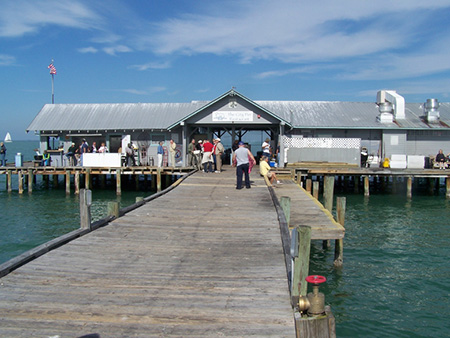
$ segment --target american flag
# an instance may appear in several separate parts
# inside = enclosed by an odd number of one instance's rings
[[[52,62],[48,67],[49,70],[50,68],[50,74],[52,74],[52,75],[57,73],[56,69],[53,64]]]

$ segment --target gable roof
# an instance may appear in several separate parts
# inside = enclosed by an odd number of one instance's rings
[[[260,105],[255,101],[249,99],[243,95],[233,89],[225,93],[214,100],[208,102],[203,106],[198,109],[187,116],[184,117],[178,121],[168,127],[168,129],[171,129],[183,122],[194,116],[200,112],[204,110],[227,97],[238,97],[252,105],[278,120],[286,124],[290,125],[290,122],[279,115],[275,114],[271,111]]]
[[[211,101],[193,101],[189,103],[126,103],[104,104],[46,104],[40,111],[28,127],[27,131],[33,130],[40,131],[97,130],[113,130],[154,129],[169,130],[218,102],[230,96],[238,97],[278,120],[293,128],[340,129],[435,129],[450,129],[450,103],[439,103],[440,123],[428,124],[423,118],[423,111],[422,104],[416,103],[405,103],[405,119],[400,119],[392,123],[381,123],[376,119],[379,114],[378,107],[374,102],[305,101],[252,101],[233,89]]]

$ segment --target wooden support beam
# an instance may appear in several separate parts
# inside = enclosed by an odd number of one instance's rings
[[[324,177],[324,189],[323,194],[324,202],[324,206],[331,214],[333,206],[334,188],[335,177],[333,176],[328,175]]]
[[[337,197],[336,204],[337,222],[343,226],[344,228],[345,220],[346,202],[346,198],[344,197]],[[343,264],[343,239],[339,239],[335,240],[335,247],[334,266],[337,267],[341,267]]]
[[[368,196],[370,195],[369,188],[370,187],[369,176],[364,176],[364,196]]]
[[[449,175],[446,179],[446,198],[449,199],[450,199],[450,179]]]
[[[12,170],[10,169],[8,170],[7,171],[7,183],[6,181],[7,190],[8,192],[12,192]]]
[[[91,169],[89,168],[87,168],[85,172],[85,189],[90,189],[91,172]]]
[[[19,170],[18,173],[18,190],[19,194],[23,194],[23,175],[21,170]]]
[[[27,189],[28,187],[28,193],[32,193],[33,187],[34,176],[33,173],[33,169],[29,168],[28,171],[28,184]]]
[[[410,176],[408,177],[407,178],[407,187],[406,192],[407,198],[412,198],[412,188],[413,184],[412,183],[413,181],[411,176]]]
[[[121,169],[116,169],[116,193],[119,197],[121,194]]]
[[[298,240],[298,257],[294,258],[293,282],[292,287],[292,292],[291,296],[294,297],[302,296],[306,296],[307,292],[307,283],[305,280],[309,273],[310,246],[311,238],[311,227],[307,226],[297,226]]]
[[[74,181],[75,190],[74,192],[76,195],[80,193],[80,172],[78,170],[75,172]]]
[[[107,207],[107,213],[109,216],[113,216],[117,218],[119,217],[119,210],[120,210],[119,206],[119,202],[115,201],[111,202],[108,202]]]
[[[65,191],[67,195],[70,195],[70,181],[71,175],[70,170],[66,170],[65,177]]]
[[[80,228],[83,229],[91,229],[91,214],[90,209],[92,202],[92,194],[91,190],[85,189],[81,189],[80,192]]]
[[[308,178],[306,181],[306,191],[310,193],[311,193],[312,189],[312,180]]]
[[[162,190],[161,187],[161,169],[159,168],[157,169],[156,182],[157,188],[157,192],[160,192]]]
[[[313,197],[315,197],[318,201],[319,197],[319,181],[314,181],[313,184]]]
[[[55,174],[53,176],[53,187],[56,188],[58,187],[58,176],[59,175]]]
[[[284,212],[287,224],[289,227],[290,221],[291,205],[291,201],[290,197],[286,196],[282,196],[280,200],[280,205]]]
[[[357,194],[359,193],[359,188],[360,176],[355,175],[354,177],[353,175],[354,187],[354,193]]]

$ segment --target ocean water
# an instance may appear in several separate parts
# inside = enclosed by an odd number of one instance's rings
[[[39,176],[31,194],[27,192],[26,187],[24,193],[20,195],[18,191],[17,175],[12,176],[12,192],[8,193],[6,187],[6,175],[0,175],[0,264],[28,250],[80,227],[79,208],[79,196],[74,194],[72,185],[70,196],[65,194],[65,183],[60,175],[58,187],[53,187],[52,179],[48,185]],[[92,196],[93,200],[91,208],[92,220],[95,221],[107,216],[107,202],[115,201],[119,202],[121,208],[133,204],[138,196],[143,197],[151,195],[152,191],[134,190],[128,190],[124,188],[121,196],[116,196],[115,186],[110,186],[105,189],[92,189]],[[32,161],[34,154],[34,149],[39,146],[39,141],[15,141],[6,144],[8,163],[14,163],[16,154],[21,152],[24,161]]]
[[[326,276],[327,280],[320,288],[325,295],[325,302],[330,305],[336,319],[337,337],[446,337],[450,329],[447,318],[450,307],[450,266],[448,250],[450,239],[449,225],[450,213],[450,201],[446,199],[442,184],[440,190],[435,196],[424,195],[423,191],[413,191],[413,199],[407,199],[403,191],[397,195],[389,193],[375,193],[367,198],[361,195],[339,193],[335,196],[346,196],[346,235],[344,241],[344,266],[338,270],[333,267],[334,249],[322,250],[322,241],[313,241],[311,254],[310,273]],[[79,227],[79,197],[73,194],[66,196],[63,182],[56,188],[39,181],[32,194],[19,195],[15,185],[12,193],[7,193],[4,175],[0,175],[0,263],[36,246]],[[92,214],[94,220],[105,216],[107,201],[119,200],[121,207],[134,203],[136,196],[148,196],[152,192],[134,191],[123,191],[122,197],[116,197],[114,187],[103,190],[93,190]],[[7,144],[10,162],[14,161],[10,154],[22,152],[25,161],[31,160],[38,142],[23,141]]]

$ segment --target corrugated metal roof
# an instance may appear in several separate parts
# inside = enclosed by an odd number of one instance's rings
[[[138,129],[165,129],[171,124],[203,106],[205,102],[194,102],[190,103],[138,103],[96,104],[46,104],[31,123],[26,130],[103,130]]]
[[[447,128],[450,124],[450,103],[440,103],[440,121],[444,123],[437,123],[429,124],[425,123],[423,118],[424,114],[422,104],[416,103],[407,103],[405,109],[405,119],[399,119],[394,123],[381,123],[376,119],[380,115],[377,104],[369,102],[350,102],[328,101],[254,101],[258,104],[262,106],[288,121],[296,128],[347,128],[351,129],[370,128],[384,129],[389,128],[425,129],[434,128]]]
[[[141,129],[167,129],[203,107],[207,107],[211,101],[193,101],[189,103],[144,103],[90,104],[46,104],[26,130],[65,130],[108,130]],[[378,107],[374,102],[303,101],[252,101],[256,104],[297,128],[338,128],[359,129],[363,128],[388,129],[406,128],[411,129],[450,128],[450,103],[440,103],[440,123],[427,124],[423,118],[424,114],[422,104],[414,103],[406,103],[405,118],[389,124],[381,123],[376,119],[379,114]]]

